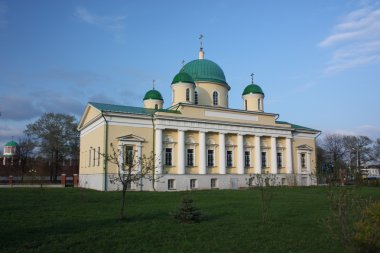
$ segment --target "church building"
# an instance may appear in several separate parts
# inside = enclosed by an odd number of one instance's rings
[[[155,179],[153,183],[147,178],[129,185],[131,190],[156,190],[161,191],[201,189],[236,189],[256,184],[249,177],[259,174],[263,177],[271,175],[275,180],[277,185],[298,185],[307,186],[316,184],[316,138],[321,132],[317,130],[278,120],[279,114],[264,111],[264,101],[265,95],[263,89],[252,81],[242,92],[242,109],[230,109],[228,92],[231,88],[226,79],[223,70],[214,62],[204,58],[204,52],[201,45],[198,58],[184,65],[174,77],[171,84],[172,100],[170,106],[164,109],[164,100],[159,91],[154,88],[146,93],[142,101],[144,106],[140,107],[89,102],[86,107],[78,128],[80,132],[80,156],[79,183],[81,187],[105,191],[120,189],[120,185],[113,182],[118,172],[118,165],[103,158],[114,149],[120,154],[120,159],[128,159],[128,154],[136,154],[137,158],[153,154]]]

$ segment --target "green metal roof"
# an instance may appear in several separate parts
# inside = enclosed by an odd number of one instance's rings
[[[287,124],[291,125],[291,128],[293,128],[297,130],[305,130],[312,131],[321,132],[318,130],[314,129],[298,125],[294,124],[284,121],[276,121],[277,124]]]
[[[148,91],[145,95],[143,99],[144,100],[150,99],[163,100],[162,95],[157,90],[151,89],[153,90]]]
[[[172,84],[179,83],[179,82],[186,83],[190,83],[194,84],[194,80],[193,79],[188,73],[184,72],[179,72],[173,79]]]
[[[190,62],[184,65],[180,72],[185,72],[189,74],[193,79],[195,82],[204,81],[217,83],[221,84],[226,85],[229,90],[230,88],[231,87],[227,84],[225,76],[223,71],[217,64],[210,60],[204,59],[198,59]]]
[[[12,140],[12,141],[7,142],[5,145],[5,146],[10,147],[17,147],[18,145],[18,143]]]
[[[101,103],[89,102],[88,104],[103,112],[109,112],[128,113],[135,114],[152,115],[156,112],[181,113],[179,111],[164,109],[151,109],[140,107],[136,107],[120,105],[107,104]]]
[[[242,96],[246,95],[247,94],[253,93],[254,94],[260,94],[264,95],[264,94],[260,86],[259,86],[256,84],[252,83],[247,86],[246,87],[243,92]]]

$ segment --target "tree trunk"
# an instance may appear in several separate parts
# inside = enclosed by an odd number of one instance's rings
[[[122,193],[122,202],[120,216],[121,219],[125,219],[125,212],[124,214],[125,206],[125,201],[127,186],[127,184],[123,184]]]

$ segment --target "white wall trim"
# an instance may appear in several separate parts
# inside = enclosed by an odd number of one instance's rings
[[[230,119],[236,119],[254,121],[258,121],[258,117],[253,115],[247,115],[232,113],[221,112],[209,111],[205,111],[205,116],[208,117],[214,117]]]

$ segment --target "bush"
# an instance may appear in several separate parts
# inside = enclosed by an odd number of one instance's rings
[[[185,196],[182,200],[182,205],[173,216],[178,222],[183,223],[191,224],[192,223],[200,222],[202,217],[202,212],[197,208],[193,206],[193,201],[191,197],[189,196]]]
[[[380,252],[380,202],[375,202],[365,209],[362,213],[361,219],[355,223],[355,233],[353,237],[354,246],[358,252]]]

